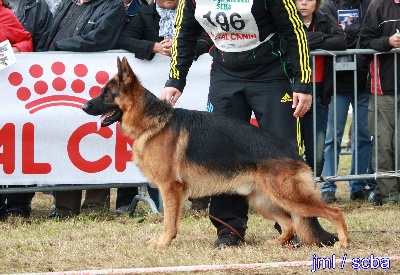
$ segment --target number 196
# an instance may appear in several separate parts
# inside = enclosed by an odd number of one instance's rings
[[[227,15],[223,12],[218,12],[215,17],[215,23],[212,21],[211,16],[211,12],[210,10],[207,14],[203,15],[203,18],[206,18],[209,23],[215,27],[217,27],[216,23],[220,26],[223,31],[228,32],[229,32],[231,26],[234,30],[242,30],[245,26],[244,22],[245,21],[238,19],[242,17],[237,13],[232,13],[229,18],[229,23],[228,20]]]

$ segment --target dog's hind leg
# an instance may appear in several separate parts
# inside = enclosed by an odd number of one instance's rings
[[[328,206],[321,201],[317,199],[306,204],[302,204],[297,207],[302,210],[298,212],[293,214],[292,216],[302,217],[307,219],[311,219],[311,217],[319,217],[324,218],[330,221],[335,225],[338,235],[338,241],[334,245],[335,248],[348,247],[350,242],[349,239],[347,228],[342,210],[337,207]],[[312,218],[316,220],[306,220],[301,223],[305,224],[316,231],[319,224],[316,218]],[[304,237],[300,236],[301,233],[305,232],[296,228],[296,232],[297,230],[301,239],[306,239],[307,236]],[[318,234],[322,242],[322,234]]]
[[[336,247],[347,247],[349,244],[349,240],[347,228],[342,210],[337,207],[329,206],[322,202],[314,190],[313,183],[308,179],[309,182],[304,181],[295,183],[285,183],[289,186],[298,186],[289,192],[278,188],[275,189],[282,195],[273,198],[273,201],[289,213],[290,216],[298,222],[295,222],[295,231],[303,243],[308,244],[306,240],[317,240],[317,244],[319,244],[327,241],[326,237],[322,237],[322,235],[316,232],[323,228],[319,226],[319,222],[315,217],[319,217],[327,219],[335,225],[338,235],[339,240],[333,245]],[[296,227],[300,225],[304,226],[312,230],[303,230]],[[336,241],[332,234],[332,242]],[[313,237],[307,236],[307,234],[313,234]]]
[[[303,244],[320,246],[327,245],[334,245],[334,243],[338,241],[337,237],[331,233],[323,229],[319,222],[317,218],[313,217],[303,217],[292,215],[292,219],[298,236]]]
[[[178,230],[178,224],[181,212],[182,212],[182,206],[184,195],[184,185],[179,182],[173,182],[171,183],[165,183],[158,185],[159,190],[161,195],[163,199],[164,217],[164,225],[162,234],[158,237],[155,237],[150,240],[149,248],[163,248],[169,246],[174,238],[176,237]]]
[[[258,194],[254,192],[248,196],[249,203],[253,208],[256,211],[264,217],[276,221],[280,226],[282,231],[280,235],[276,238],[272,240],[268,240],[266,244],[273,245],[281,245],[288,241],[293,237],[295,233],[293,223],[291,218],[288,213],[278,206],[272,203],[271,199],[262,194]]]
[[[315,229],[318,222],[317,217],[321,217],[327,219],[335,225],[338,235],[339,240],[333,245],[336,247],[347,247],[349,244],[349,237],[342,210],[337,207],[328,206],[322,202],[314,186],[314,182],[310,173],[310,169],[306,164],[299,162],[287,161],[278,172],[273,174],[273,181],[270,177],[264,184],[260,184],[261,190],[265,190],[269,195],[274,204],[283,209],[292,217],[298,219],[299,223],[306,226],[308,228]],[[300,234],[314,234],[313,239],[318,241],[318,234],[309,230],[303,231],[297,228],[295,222],[295,231],[301,240],[312,239]],[[276,166],[275,169],[269,168],[261,171],[265,175],[277,170]],[[277,184],[268,184],[274,182]],[[331,241],[334,242],[334,237]],[[327,241],[325,239],[320,241]]]

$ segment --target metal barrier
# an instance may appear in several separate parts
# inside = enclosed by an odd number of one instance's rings
[[[394,55],[394,65],[395,69],[393,73],[398,76],[397,61],[396,55],[400,53],[400,49],[394,49],[389,52],[384,53],[373,50],[350,49],[345,51],[324,51],[320,50],[312,51],[311,55],[313,59],[313,64],[315,64],[315,56],[322,55],[333,57],[333,61],[334,79],[333,83],[334,87],[334,93],[332,99],[335,113],[334,120],[334,138],[335,136],[334,145],[335,160],[337,157],[337,144],[336,121],[336,100],[337,93],[336,84],[338,80],[336,78],[336,72],[341,71],[347,71],[354,74],[354,97],[355,103],[353,107],[352,115],[354,115],[354,130],[353,135],[356,136],[358,131],[357,118],[358,113],[357,108],[357,96],[358,92],[357,81],[357,61],[356,57],[358,54],[365,55],[373,55],[374,63],[374,72],[377,73],[376,64],[377,55],[390,54]],[[391,178],[400,176],[398,166],[397,138],[396,141],[395,148],[395,171],[378,172],[367,174],[358,174],[358,162],[357,158],[358,154],[358,141],[356,137],[354,146],[355,154],[355,175],[338,175],[338,174],[326,177],[317,177],[314,173],[315,181],[322,181],[331,182],[357,180],[374,180],[380,178]],[[337,56],[350,55],[353,57],[351,62],[336,62]],[[395,105],[395,134],[398,134],[397,124],[398,112],[397,105]],[[377,129],[379,128],[375,126],[375,133],[371,133],[374,137],[373,143],[377,145],[378,134]],[[316,129],[315,124],[316,119],[315,116],[315,96],[313,96],[314,101],[313,108],[314,118],[314,133]],[[378,171],[378,157],[372,167],[374,171]],[[397,100],[397,76],[395,79],[395,97]],[[314,172],[316,165],[316,151],[314,151]],[[375,125],[377,125],[377,111],[375,113]],[[378,149],[375,145],[375,154],[377,155]],[[316,93],[314,85],[313,90],[313,95]],[[335,171],[338,171],[337,166],[335,166]],[[378,106],[375,105],[375,112]],[[315,135],[314,137],[314,143],[316,142]],[[374,97],[377,97],[376,92]],[[346,152],[345,155],[350,154]],[[378,87],[374,87],[375,90]]]
[[[140,187],[140,194],[135,198],[130,210],[133,211],[138,201],[143,201],[149,204],[152,212],[158,212],[154,203],[146,194],[147,182],[140,182],[138,183],[120,183],[98,184],[61,185],[47,186],[28,186],[23,188],[19,187],[15,188],[0,188],[0,194],[15,193],[37,192],[54,191],[79,190],[92,189],[130,187],[135,186]],[[400,54],[400,49],[395,49],[387,53],[382,53],[372,50],[357,50],[335,51],[324,51],[320,50],[312,51],[311,56],[315,62],[315,56],[321,55],[332,56],[334,61],[333,63],[334,71],[346,71],[353,72],[355,80],[357,79],[356,69],[357,67],[355,55],[360,54],[366,54],[373,55],[375,60],[378,55],[383,54],[394,54],[396,57],[399,52]],[[323,178],[319,177],[315,177],[315,181],[326,181],[333,182],[338,181],[361,180],[383,178],[388,178],[399,177],[398,164],[398,155],[396,150],[395,163],[396,171],[391,171],[367,174],[343,175],[335,175]],[[339,63],[335,62],[337,57],[342,55],[351,55],[354,57],[352,62]],[[332,99],[336,109],[335,97],[336,99],[336,73],[335,73],[334,82],[334,94]],[[354,91],[355,89],[354,96],[357,101],[357,81],[354,81],[355,82]],[[357,135],[358,124],[357,126],[357,122],[354,126],[355,131],[352,135]],[[375,171],[378,171],[378,162],[376,161],[374,165]],[[352,114],[357,115],[357,103]],[[108,51],[112,53],[114,52],[126,54],[124,51]],[[397,123],[397,118],[398,110],[396,105],[395,113]],[[395,75],[397,75],[397,63],[395,63]],[[315,115],[315,96],[313,106]],[[358,155],[357,146],[356,145],[355,154]],[[316,159],[316,152],[314,149],[314,160]],[[81,53],[79,53],[80,59],[84,58]],[[314,133],[315,131],[315,116],[314,117]],[[335,146],[335,160],[337,158]],[[315,87],[314,85],[313,94],[315,95]],[[377,132],[373,135],[377,138]],[[314,162],[314,169],[316,166],[315,160]],[[396,126],[396,136],[398,130]],[[314,66],[312,70],[316,70]],[[314,144],[315,142],[315,135],[314,137]],[[356,161],[356,167],[358,165]],[[397,149],[398,144],[396,144]]]

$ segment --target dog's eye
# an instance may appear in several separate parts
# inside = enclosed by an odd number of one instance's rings
[[[103,94],[104,98],[108,99],[106,98],[108,98],[112,95],[110,93],[107,89],[106,92],[105,90]]]

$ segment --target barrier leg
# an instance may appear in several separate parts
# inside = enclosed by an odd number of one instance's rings
[[[154,202],[151,198],[146,195],[147,188],[147,184],[145,184],[140,186],[140,190],[139,195],[137,195],[134,197],[128,210],[129,214],[132,215],[136,208],[138,203],[138,201],[142,201],[148,204],[150,207],[151,212],[158,214],[159,212]]]

